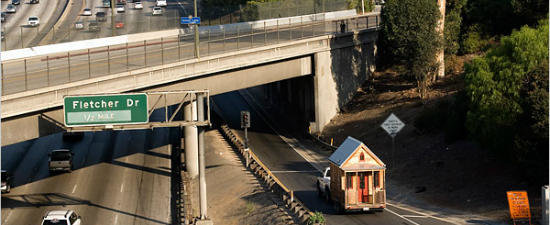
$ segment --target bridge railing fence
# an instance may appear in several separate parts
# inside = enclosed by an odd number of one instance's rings
[[[2,95],[6,95],[83,80],[154,66],[158,66],[195,58],[194,32],[154,39],[67,52],[6,61],[2,61]],[[379,15],[366,15],[337,20],[308,22],[300,21],[290,21],[282,25],[267,26],[265,22],[263,26],[251,26],[247,27],[237,26],[230,29],[211,29],[200,32],[200,38],[199,53],[200,57],[247,49],[330,34],[365,29],[377,28],[380,22]]]

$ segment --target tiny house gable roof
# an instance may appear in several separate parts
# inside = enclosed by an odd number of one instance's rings
[[[361,149],[367,153],[367,157],[370,157],[376,165],[372,165],[367,169],[385,169],[385,165],[365,144],[360,141],[348,136],[346,139],[336,150],[329,158],[329,161],[337,165],[340,169],[354,154],[354,153]],[[351,167],[356,167],[355,165]],[[357,167],[358,169],[362,167]]]

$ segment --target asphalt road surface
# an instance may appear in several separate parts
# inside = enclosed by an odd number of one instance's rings
[[[276,134],[257,112],[253,110],[241,96],[236,92],[231,92],[221,95],[213,96],[213,100],[222,111],[222,115],[228,123],[230,127],[237,131],[241,137],[245,137],[240,128],[239,114],[241,110],[249,110],[251,113],[251,126],[248,133],[249,143],[250,147],[260,159],[289,189],[294,190],[295,196],[305,204],[310,210],[322,212],[327,220],[328,224],[348,225],[359,224],[399,224],[403,225],[408,224],[414,225],[423,224],[433,225],[440,224],[451,224],[434,218],[426,217],[410,210],[406,210],[390,206],[383,212],[371,213],[354,213],[342,215],[336,215],[329,204],[320,198],[317,194],[315,185],[316,177],[322,174],[312,166]]]
[[[2,50],[10,50],[25,47],[41,38],[46,32],[50,30],[53,25],[57,20],[63,11],[65,5],[68,0],[43,0],[36,4],[29,4],[30,0],[21,0],[20,5],[16,6],[16,13],[6,13],[6,18],[4,22],[2,22],[2,31],[6,34],[5,39],[2,43]],[[37,16],[40,20],[40,25],[35,27],[27,26],[27,21],[29,16]],[[6,12],[7,5],[11,3],[11,1],[2,1],[2,12]]]
[[[43,216],[48,210],[65,209],[74,210],[82,216],[83,224],[171,224],[170,199],[171,153],[167,146],[170,134],[169,128],[149,130],[85,133],[83,140],[71,142],[62,141],[61,133],[10,146],[2,147],[2,168],[14,174],[14,186],[10,193],[2,194],[1,224],[12,225],[40,224]],[[70,173],[48,174],[48,154],[52,149],[69,148],[75,153],[73,161],[75,170]]]
[[[177,36],[169,38],[155,40],[142,43],[131,43],[127,45],[122,45],[99,48],[55,54],[21,60],[8,61],[3,63],[3,76],[2,89],[4,94],[10,94],[33,89],[61,84],[147,67],[160,65],[175,62],[186,59],[194,58],[194,43],[193,35],[182,36],[179,41]],[[335,31],[334,21],[325,23],[305,24],[301,26],[282,26],[278,29],[246,29],[223,32],[202,32],[200,39],[201,43],[199,47],[202,56],[250,48],[327,34]],[[372,18],[368,21],[366,19],[351,23],[354,26],[366,27],[367,23],[369,27],[375,27],[376,20]]]

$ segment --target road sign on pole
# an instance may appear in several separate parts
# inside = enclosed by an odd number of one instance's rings
[[[143,93],[138,94],[127,94],[105,95],[81,96],[64,96],[64,118],[65,126],[70,127],[82,126],[103,125],[133,124],[144,123],[148,123],[148,110],[147,95]]]
[[[201,20],[200,17],[194,17],[188,16],[190,17],[181,17],[180,19],[180,23],[183,24],[200,24]]]
[[[390,136],[395,137],[395,136],[405,125],[403,122],[392,113],[381,125],[381,126]]]
[[[403,122],[392,113],[381,125],[382,128],[391,136],[392,140],[392,150],[391,154],[392,166],[394,167],[396,164],[394,155],[395,149],[395,136],[405,125]]]

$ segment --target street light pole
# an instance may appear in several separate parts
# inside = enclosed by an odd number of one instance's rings
[[[195,23],[195,56],[196,58],[200,58],[199,51],[199,37],[198,24]],[[198,17],[197,6],[197,0],[194,0],[194,17]]]

